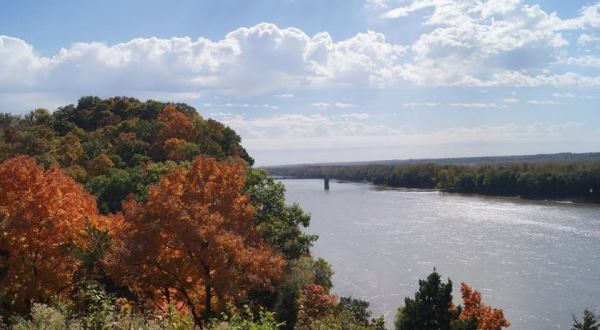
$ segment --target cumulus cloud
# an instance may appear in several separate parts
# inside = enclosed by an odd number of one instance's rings
[[[549,85],[558,87],[575,85],[600,86],[600,78],[578,68],[600,67],[596,56],[567,54],[569,42],[564,32],[579,31],[578,41],[581,46],[593,42],[600,27],[600,3],[584,6],[574,18],[566,19],[520,0],[438,0],[402,1],[400,7],[397,1],[369,0],[368,5],[385,17],[400,19],[404,16],[423,14],[422,23],[427,29],[410,44],[402,45],[391,42],[382,33],[367,31],[343,40],[334,40],[327,31],[310,35],[297,28],[284,28],[267,23],[236,29],[219,40],[186,37],[176,38],[138,38],[112,45],[99,42],[76,43],[50,55],[42,55],[27,41],[8,36],[0,36],[0,105],[7,104],[8,99],[46,95],[57,100],[89,94],[104,96],[115,95],[130,95],[140,97],[162,97],[175,100],[197,99],[210,92],[241,96],[272,94],[288,100],[298,88],[353,87],[386,88],[402,86],[472,86],[483,87],[504,86],[527,87]],[[560,57],[572,71],[560,71],[554,67]]]
[[[76,94],[102,91],[107,94],[144,92],[187,93],[214,90],[235,94],[260,94],[277,89],[330,84],[365,85],[382,85],[394,79],[394,71],[404,51],[404,47],[388,43],[383,34],[372,32],[360,33],[349,39],[336,42],[325,32],[310,36],[297,28],[280,28],[273,24],[263,23],[255,26],[240,28],[226,35],[224,39],[215,41],[204,38],[192,39],[188,37],[164,39],[156,38],[140,38],[113,45],[101,43],[77,43],[49,57],[38,55],[32,46],[17,38],[0,35],[0,88],[4,91],[24,92],[41,91],[51,92],[69,90]]]
[[[578,44],[585,46],[589,44],[594,43],[600,41],[600,37],[596,36],[597,35],[592,35],[584,33],[580,35],[577,40]]]
[[[428,8],[427,14],[423,16],[423,25],[432,27],[431,31],[421,34],[409,48],[412,61],[403,67],[404,78],[421,85],[448,85],[493,86],[509,85],[514,82],[519,86],[527,86],[577,84],[598,84],[596,77],[578,76],[572,72],[544,72],[565,50],[569,43],[563,33],[566,31],[595,29],[599,26],[600,16],[598,12],[600,4],[583,7],[574,19],[562,19],[555,13],[547,13],[538,5],[532,5],[520,0],[417,0],[403,1],[401,6],[384,11],[382,18],[398,18],[412,14],[420,14],[419,9]],[[580,37],[581,42],[588,42],[594,39],[588,35]]]
[[[570,65],[574,65],[584,67],[589,67],[600,68],[600,57],[593,56],[587,55],[588,56],[576,57],[571,57],[565,60],[564,63]]]

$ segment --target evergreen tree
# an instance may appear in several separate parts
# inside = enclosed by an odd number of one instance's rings
[[[458,318],[458,312],[452,308],[452,283],[449,278],[447,283],[442,282],[440,276],[435,270],[429,275],[426,280],[419,280],[419,291],[415,294],[414,299],[409,298],[405,298],[405,306],[400,308],[396,316],[395,329],[400,330],[412,330],[416,329],[425,330],[448,330],[452,329],[451,323]]]
[[[581,322],[574,317],[573,315],[574,323],[572,327],[572,330],[599,330],[600,328],[599,320],[597,316],[593,313],[590,311],[586,309],[585,311],[584,309],[584,314],[583,318]]]

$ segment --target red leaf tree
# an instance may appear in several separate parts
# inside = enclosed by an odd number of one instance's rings
[[[481,293],[473,289],[465,283],[461,283],[461,291],[464,307],[459,318],[462,320],[469,320],[476,316],[478,323],[478,329],[483,330],[499,330],[505,327],[509,327],[510,323],[504,318],[503,311],[500,309],[493,308],[482,303],[481,298]]]
[[[74,276],[80,264],[74,253],[76,248],[85,244],[86,238],[85,229],[88,224],[94,225],[111,223],[106,217],[97,215],[95,198],[84,192],[82,187],[55,167],[46,171],[31,158],[24,156],[18,156],[4,162],[0,166],[0,291],[7,297],[15,310],[21,312],[27,312],[32,302],[47,302],[54,296],[66,295],[73,286]]]
[[[240,193],[245,179],[245,166],[240,162],[233,163],[220,162],[212,158],[197,157],[188,170],[178,165],[156,185],[150,188],[147,201],[143,204],[131,198],[124,203],[123,212],[125,223],[123,230],[116,237],[118,243],[109,260],[113,276],[123,284],[128,286],[155,308],[161,309],[170,304],[189,311],[199,324],[205,321],[216,311],[222,310],[227,303],[241,301],[248,290],[252,288],[271,289],[274,281],[283,274],[284,259],[274,254],[271,248],[265,244],[255,230],[253,223],[253,209],[248,196]]]

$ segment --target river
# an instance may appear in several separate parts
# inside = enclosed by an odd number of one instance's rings
[[[286,198],[288,202],[296,202],[313,217],[307,231],[320,236],[313,249],[314,256],[325,258],[334,268],[334,293],[340,296],[351,296],[369,301],[374,315],[385,315],[388,327],[392,328],[395,311],[403,304],[405,296],[413,296],[418,287],[418,279],[423,279],[435,268],[445,278],[450,276],[454,285],[454,301],[460,303],[460,282],[466,282],[482,293],[484,303],[504,310],[505,316],[512,324],[511,329],[569,329],[572,322],[572,313],[580,317],[585,307],[600,313],[600,207],[596,205],[563,203],[453,194],[430,191],[414,191],[385,189],[368,184],[332,182],[330,191],[324,191],[322,180],[292,180],[280,180],[287,186]]]

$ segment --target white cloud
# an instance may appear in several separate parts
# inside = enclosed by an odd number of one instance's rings
[[[139,97],[162,97],[173,100],[199,99],[209,92],[240,96],[271,94],[289,100],[297,89],[358,87],[375,88],[393,88],[407,86],[462,86],[483,87],[506,86],[523,87],[548,86],[600,86],[600,77],[582,69],[600,67],[598,58],[592,55],[571,54],[567,35],[576,31],[580,33],[578,41],[581,46],[595,41],[600,23],[600,3],[586,6],[573,18],[566,19],[520,0],[440,0],[402,1],[399,7],[398,1],[370,0],[368,5],[388,17],[423,14],[424,32],[407,46],[388,41],[384,34],[371,31],[357,34],[347,39],[334,41],[328,32],[309,35],[298,28],[283,28],[267,23],[238,28],[219,40],[203,38],[138,38],[112,45],[98,42],[76,43],[50,55],[41,55],[26,40],[0,35],[0,104],[7,104],[21,95],[23,103],[35,103],[31,96],[73,100],[81,95],[129,95]],[[560,71],[555,65],[564,58],[571,71]]]
[[[416,1],[407,6],[403,7],[398,7],[394,9],[390,10],[386,12],[382,15],[383,18],[392,19],[408,16],[411,13],[434,5],[433,1],[422,0],[420,1]]]
[[[278,110],[279,108],[278,106],[270,104],[260,104],[238,103],[233,103],[227,102],[229,103],[202,103],[203,107],[211,109],[218,108],[232,108],[247,109],[251,108],[258,109],[258,108],[267,109]]]
[[[560,105],[564,103],[560,102],[551,100],[530,100],[526,103],[534,105]]]
[[[597,35],[592,35],[584,33],[580,35],[577,40],[578,44],[585,46],[589,44],[594,43],[598,41],[600,41],[600,37],[596,36]]]
[[[505,98],[501,101],[504,103],[518,103],[519,101],[518,99],[514,98]]]
[[[333,105],[335,105],[335,107],[343,109],[346,108],[354,108],[357,106],[354,104],[341,102],[337,102]]]
[[[285,99],[290,99],[294,98],[294,94],[278,94],[280,95],[274,95],[278,98]]]
[[[406,103],[402,103],[401,106],[404,107],[435,107],[440,105],[440,103],[438,102],[410,102]]]
[[[366,6],[369,7],[377,9],[381,9],[389,7],[388,6],[388,0],[366,0]]]
[[[453,107],[474,108],[504,108],[507,106],[503,105],[499,105],[495,103],[478,103],[474,102],[476,103],[453,103],[449,105]]]
[[[588,84],[597,85],[600,81],[597,77],[591,77],[572,72],[545,71],[565,50],[569,44],[563,32],[573,30],[584,30],[597,27],[600,20],[598,13],[600,4],[584,7],[576,17],[571,19],[562,19],[555,13],[547,13],[538,5],[531,5],[519,0],[417,0],[403,1],[401,6],[384,12],[383,17],[390,18],[405,16],[425,7],[431,7],[431,14],[423,16],[423,24],[432,28],[431,31],[421,34],[411,47],[407,56],[413,60],[403,66],[401,73],[404,79],[422,85],[434,85],[501,86],[515,83],[519,86],[562,85],[567,84],[584,85]]]
[[[572,57],[568,58],[563,62],[566,64],[570,65],[574,65],[584,67],[589,67],[600,68],[600,57],[587,55],[588,56],[576,57]]]
[[[311,106],[321,110],[325,110],[331,107],[339,108],[340,109],[355,108],[356,106],[355,104],[342,102],[336,102],[332,103],[326,102],[316,102],[311,104]]]
[[[325,110],[331,106],[331,104],[326,102],[314,102],[316,103],[312,103],[311,106],[317,108],[321,110]]]
[[[556,98],[575,98],[576,96],[574,94],[570,93],[562,93],[556,92],[558,93],[553,93],[552,96]]]
[[[113,45],[95,42],[91,43],[77,43],[49,57],[38,55],[31,46],[22,40],[0,35],[0,92],[37,92],[71,94],[138,95],[144,93],[199,93],[210,90],[239,95],[260,94],[284,88],[290,89],[306,86],[345,85],[364,86],[375,86],[384,85],[395,79],[404,47],[387,42],[383,34],[372,32],[360,33],[349,39],[334,42],[328,33],[324,32],[311,36],[296,28],[280,28],[272,24],[262,23],[255,26],[240,28],[226,35],[224,39],[215,41],[204,38],[192,39],[188,37],[164,39],[156,38],[139,38]]]
[[[361,120],[365,120],[370,118],[371,116],[370,114],[364,113],[348,113],[350,114],[346,114],[340,115],[344,118],[351,118]]]

